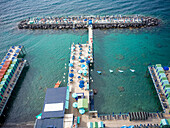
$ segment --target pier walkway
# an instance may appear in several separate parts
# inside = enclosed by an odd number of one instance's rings
[[[170,118],[169,111],[170,113],[170,107],[169,106],[168,99],[166,98],[164,90],[161,82],[160,81],[159,77],[156,72],[156,69],[152,66],[153,67],[149,66],[148,68],[150,72],[153,82],[155,86],[156,90],[158,94],[158,96],[160,100],[164,113],[164,117],[166,118]],[[167,105],[167,108],[164,107],[164,104]],[[164,98],[164,102],[163,100]],[[159,90],[161,91],[158,91]]]

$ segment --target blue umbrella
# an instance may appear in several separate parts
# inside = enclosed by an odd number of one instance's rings
[[[84,84],[84,80],[82,80],[81,79],[80,84]]]
[[[81,68],[85,67],[84,63],[83,65],[82,63]]]
[[[7,59],[8,59],[9,56],[4,57]]]
[[[72,68],[71,72],[75,71],[73,70]]]
[[[74,75],[75,74],[71,73],[70,72],[69,77],[73,77]]]
[[[0,65],[4,65],[4,63],[1,63]]]
[[[79,61],[82,63],[86,61],[83,59]]]
[[[169,67],[165,66],[163,68],[165,71],[169,70]]]
[[[17,56],[16,52],[13,56]]]
[[[73,82],[73,79],[70,79],[70,82]]]
[[[2,67],[3,66],[0,66],[0,70]]]
[[[7,53],[8,57],[10,54],[11,53]]]
[[[78,103],[76,102],[74,102],[72,106],[74,107],[72,108],[77,108],[78,107]]]
[[[81,59],[80,55],[79,58],[80,59]]]
[[[127,126],[123,126],[120,128],[129,128]]]
[[[73,67],[73,63],[69,63],[69,67]]]
[[[79,49],[82,50],[82,48]]]
[[[86,63],[89,64],[90,64],[90,60],[87,60]]]
[[[84,87],[84,84],[79,84],[79,87],[82,88]]]
[[[20,49],[18,49],[17,48],[16,53],[19,53]]]
[[[75,93],[73,93],[72,96],[74,98],[76,98],[78,95]]]
[[[87,72],[87,70],[82,70],[84,71],[82,72],[86,74]]]
[[[18,48],[22,48],[22,46],[20,44]]]
[[[2,61],[5,62],[7,60],[5,59]]]
[[[84,21],[87,21],[87,19],[84,19]]]
[[[11,50],[10,48],[9,52],[13,52],[12,48]]]
[[[15,47],[16,46],[12,46],[13,50]]]
[[[78,73],[80,74],[84,71],[81,70],[79,70]]]
[[[82,52],[78,53],[81,55],[82,55]]]
[[[86,109],[83,108],[79,109],[79,113],[82,114],[86,113],[85,112],[85,110]]]
[[[78,78],[81,78],[81,76],[78,76]]]

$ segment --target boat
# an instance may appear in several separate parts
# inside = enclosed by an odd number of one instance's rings
[[[130,70],[131,72],[135,72],[135,70],[131,69]]]
[[[121,70],[117,70],[122,73],[125,71]]]
[[[58,88],[61,83],[61,81],[59,81],[55,84],[54,88]]]
[[[109,68],[109,72],[112,73],[114,71],[110,69]]]
[[[99,74],[103,73],[101,71],[97,71],[98,75]]]

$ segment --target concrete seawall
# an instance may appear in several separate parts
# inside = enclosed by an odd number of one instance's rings
[[[141,16],[143,17],[109,17],[97,19],[97,18],[92,17],[85,19],[87,18],[82,18],[78,19],[74,18],[70,19],[68,18],[66,19],[62,18],[56,19],[58,18],[43,18],[41,19],[39,18],[31,20],[29,19],[22,21],[18,24],[18,28],[21,29],[87,29],[89,24],[91,24],[93,25],[93,29],[101,29],[120,28],[137,28],[146,27],[157,26],[160,22],[158,19],[150,17],[145,17]]]

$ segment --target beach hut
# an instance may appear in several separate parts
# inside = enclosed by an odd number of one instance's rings
[[[78,99],[78,109],[82,108],[87,109],[88,109],[88,99],[84,99],[86,98],[82,99]]]
[[[98,127],[100,128],[104,128],[104,124],[101,120],[99,123],[98,121]]]
[[[98,122],[93,122],[93,128],[98,128]]]
[[[170,126],[167,120],[166,119],[162,119],[160,123],[160,126],[163,127],[169,127]]]
[[[93,128],[93,123],[92,122],[88,122],[87,125],[88,128]]]

